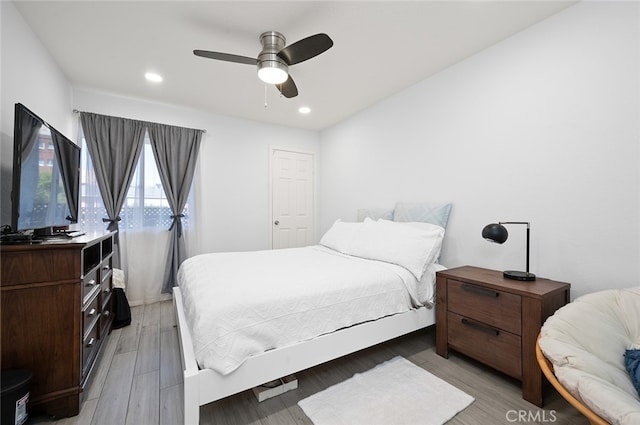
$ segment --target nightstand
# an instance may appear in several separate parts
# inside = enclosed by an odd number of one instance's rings
[[[524,399],[542,408],[542,391],[543,377],[535,357],[535,342],[543,322],[558,309],[570,301],[570,284],[541,278],[530,282],[517,281],[504,278],[502,272],[469,266],[465,266],[437,272],[436,289],[436,353],[447,359],[449,348],[462,353],[521,381]]]

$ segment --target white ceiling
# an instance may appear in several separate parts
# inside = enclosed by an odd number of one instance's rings
[[[220,114],[300,128],[319,130],[332,125],[383,99],[432,75],[562,10],[575,1],[447,1],[287,1],[283,2],[205,1],[17,1],[16,6],[73,85],[128,96],[181,105]],[[274,87],[267,87],[265,109],[265,84],[258,80],[255,66],[217,61],[194,56],[193,49],[210,50],[256,57],[261,48],[258,36],[269,29],[284,33],[288,44],[323,31],[334,40],[334,47],[311,60],[292,66],[290,72],[299,89],[299,97],[288,99],[281,97]],[[142,76],[148,71],[157,72],[165,78],[161,84],[150,83]],[[311,107],[311,114],[301,116],[297,111],[302,104]]]

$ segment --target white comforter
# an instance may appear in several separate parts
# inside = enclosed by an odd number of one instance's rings
[[[181,265],[178,275],[178,282],[183,294],[186,317],[192,333],[195,355],[200,367],[213,369],[222,374],[228,374],[240,366],[248,357],[272,349],[289,345],[362,322],[406,311],[432,301],[435,271],[444,267],[431,265],[420,282],[406,269],[394,264],[348,256],[322,246],[249,252],[203,254],[189,259]]]

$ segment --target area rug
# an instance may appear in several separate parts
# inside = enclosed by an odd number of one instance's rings
[[[315,425],[434,425],[442,425],[473,402],[474,398],[402,357],[396,357],[365,372],[357,374],[347,380],[299,401],[298,404]]]

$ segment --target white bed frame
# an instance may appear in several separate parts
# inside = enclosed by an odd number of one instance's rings
[[[184,424],[195,425],[199,423],[199,410],[201,406],[279,378],[320,364],[434,324],[435,320],[435,308],[421,308],[371,321],[347,328],[287,347],[271,350],[249,358],[235,371],[225,376],[210,369],[199,369],[195,357],[190,329],[187,325],[181,293],[179,287],[173,287],[174,306],[176,314],[184,381]]]

